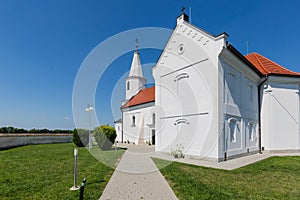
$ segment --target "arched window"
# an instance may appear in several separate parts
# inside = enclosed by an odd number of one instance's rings
[[[127,81],[127,90],[131,89],[130,88],[130,83],[131,82]]]
[[[132,126],[135,126],[136,122],[135,116],[132,116]]]
[[[249,140],[252,141],[254,141],[254,138],[255,124],[250,122],[249,121],[248,126]]]
[[[254,85],[253,87],[254,84],[253,83],[249,81],[248,83],[249,91],[250,102],[253,102],[254,90]]]
[[[228,118],[229,130],[229,136],[230,142],[236,142],[236,131],[238,130],[236,130],[238,123],[238,121],[234,118],[230,118],[229,120]]]
[[[152,116],[152,124],[155,124],[155,113],[153,113]]]

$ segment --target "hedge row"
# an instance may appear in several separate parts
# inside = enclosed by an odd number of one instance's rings
[[[117,137],[116,132],[114,128],[110,126],[100,126],[96,128],[92,131],[92,133],[99,147],[103,150],[108,150],[111,148],[115,141],[116,135]],[[74,129],[73,134],[73,141],[76,146],[81,147],[87,146],[89,142],[89,131],[85,129]]]

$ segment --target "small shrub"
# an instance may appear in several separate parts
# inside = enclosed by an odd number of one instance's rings
[[[177,148],[173,151],[171,148],[171,155],[175,156],[173,157],[176,158],[184,158],[184,156],[183,152],[184,148],[182,144],[177,144],[176,147]]]
[[[94,136],[97,143],[99,147],[103,150],[109,150],[111,148],[115,141],[116,135],[117,137],[116,132],[114,128],[110,126],[99,126],[101,127],[97,127],[94,131]]]
[[[74,144],[78,147],[83,147],[87,145],[88,145],[89,141],[89,131],[85,129],[74,129],[73,134],[73,140]]]

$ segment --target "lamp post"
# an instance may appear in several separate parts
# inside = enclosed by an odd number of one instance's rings
[[[90,115],[93,110],[94,110],[93,105],[92,107],[89,103],[88,105],[85,109],[85,112],[86,110],[89,114],[89,150],[93,149],[92,148],[92,144],[91,129],[91,119]]]
[[[77,165],[78,157],[77,159],[78,155],[78,150],[76,147],[74,150],[74,186],[69,190],[78,190],[79,188],[77,185]]]

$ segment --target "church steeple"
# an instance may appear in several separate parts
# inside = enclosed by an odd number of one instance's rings
[[[140,56],[138,50],[138,39],[136,39],[136,52],[135,50],[134,55],[132,61],[129,77],[133,76],[142,77],[143,77],[143,74],[140,60]]]
[[[145,88],[146,80],[143,76],[142,68],[141,64],[140,57],[138,50],[138,39],[136,39],[136,50],[134,53],[131,65],[129,76],[126,80],[126,100],[128,100],[133,96],[139,92],[140,90]]]

